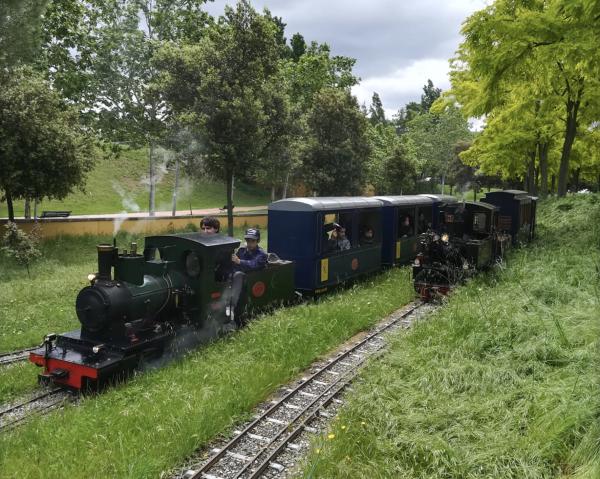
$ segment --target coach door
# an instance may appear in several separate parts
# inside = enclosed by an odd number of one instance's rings
[[[395,263],[407,263],[413,260],[416,251],[416,226],[415,222],[416,218],[416,207],[404,208],[398,208],[397,221],[397,232],[395,258]]]

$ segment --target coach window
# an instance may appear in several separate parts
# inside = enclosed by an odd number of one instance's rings
[[[414,236],[415,232],[414,226],[414,208],[398,208],[398,238],[410,237]]]
[[[432,210],[431,206],[425,207],[426,206],[417,208],[417,234],[426,233],[428,229],[432,229]]]
[[[323,215],[323,222],[321,230],[321,254],[334,254],[349,249],[353,247],[353,212],[336,212]]]
[[[358,246],[368,246],[373,244],[377,244],[381,242],[380,221],[379,211],[361,211],[359,215],[359,231]]]

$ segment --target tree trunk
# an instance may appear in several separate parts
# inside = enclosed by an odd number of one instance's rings
[[[453,193],[453,185],[450,185],[450,195],[454,194]]]
[[[154,160],[153,156],[154,150],[154,146],[153,142],[150,142],[149,147],[149,216],[155,216],[155,181]]]
[[[38,205],[39,203],[37,197],[34,201],[34,219],[37,223],[38,215]]]
[[[535,164],[536,152],[535,150],[530,153],[528,165],[526,179],[527,177],[526,186],[526,191],[531,194],[535,194]]]
[[[14,209],[13,205],[12,194],[7,190],[6,189],[5,194],[8,212],[8,218],[10,222],[14,222]]]
[[[542,198],[546,198],[548,195],[548,152],[549,146],[548,142],[538,143],[539,164],[540,176],[540,194]]]
[[[234,179],[233,170],[228,169],[226,172],[227,196],[227,209],[228,231],[228,235],[233,237],[233,185]]]
[[[556,175],[553,174],[551,178],[551,191],[553,195],[556,191],[555,186],[556,188]]]
[[[572,146],[576,136],[577,130],[577,115],[583,88],[582,85],[578,92],[576,100],[568,99],[566,103],[566,112],[567,116],[565,126],[565,133],[560,162],[558,184],[558,196],[563,198],[566,194],[569,169],[569,162]]]
[[[175,160],[175,177],[173,194],[172,201],[172,216],[176,216],[177,206],[177,197],[179,178],[179,160],[177,157]]]
[[[272,185],[271,188],[271,200],[272,202],[275,201],[275,185]]]
[[[287,198],[287,193],[289,182],[289,175],[290,177],[289,169],[286,175],[283,189],[282,196],[283,199]]]
[[[575,192],[578,191],[579,191],[580,175],[581,168],[577,168],[573,173],[573,188]]]
[[[27,219],[31,219],[31,202],[29,198],[27,198],[25,199],[24,210],[24,218]]]

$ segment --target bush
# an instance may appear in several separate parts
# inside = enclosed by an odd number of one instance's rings
[[[6,230],[0,249],[5,255],[15,260],[18,264],[25,265],[29,276],[30,274],[29,265],[36,259],[42,255],[39,249],[39,229],[36,224],[29,235],[22,230],[18,228],[17,224],[9,221],[5,226]]]

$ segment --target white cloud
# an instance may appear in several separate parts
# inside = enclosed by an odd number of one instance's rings
[[[360,85],[353,87],[353,94],[357,96],[360,104],[370,105],[373,93],[378,91],[387,115],[389,119],[403,106],[410,101],[419,101],[424,86],[429,78],[437,88],[448,89],[450,85],[448,77],[449,65],[447,59],[423,59],[412,62],[404,68],[400,68],[388,75],[371,77],[363,80]]]

